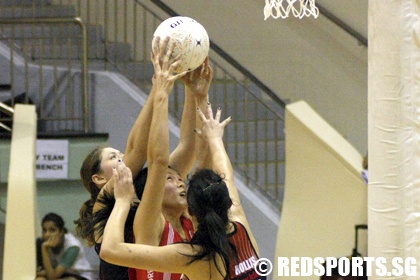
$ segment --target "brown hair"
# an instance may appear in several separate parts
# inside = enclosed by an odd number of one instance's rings
[[[91,196],[88,200],[84,202],[79,211],[79,219],[73,222],[76,224],[76,233],[81,237],[87,240],[89,245],[93,246],[95,242],[94,233],[94,229],[92,223],[93,213],[93,207],[100,190],[97,186],[92,180],[92,176],[100,172],[100,166],[102,158],[102,152],[105,147],[97,147],[89,153],[83,162],[80,171],[80,175],[83,183],[85,187]]]

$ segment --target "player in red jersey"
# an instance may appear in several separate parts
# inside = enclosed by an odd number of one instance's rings
[[[259,276],[253,265],[258,259],[258,246],[253,236],[244,211],[241,205],[239,194],[234,183],[233,169],[225,149],[222,138],[225,126],[230,122],[230,118],[220,122],[221,112],[218,108],[215,118],[209,105],[205,115],[199,109],[199,114],[204,126],[196,132],[204,139],[199,149],[201,159],[209,158],[198,163],[203,168],[195,172],[189,182],[187,197],[189,213],[197,223],[197,229],[191,241],[159,247],[140,244],[128,244],[123,241],[123,228],[125,219],[129,210],[129,198],[133,193],[130,171],[122,162],[114,170],[116,184],[115,189],[116,203],[104,233],[101,257],[112,263],[157,271],[166,271],[185,274],[182,279],[198,280],[207,279],[267,279],[263,276]],[[203,155],[208,151],[208,157]],[[208,166],[212,169],[203,169]],[[205,165],[210,162],[210,166]]]
[[[193,224],[187,212],[186,189],[185,179],[192,166],[179,163],[176,169],[169,160],[168,102],[175,80],[180,76],[172,74],[175,64],[170,64],[169,57],[171,51],[164,53],[167,41],[161,45],[158,38],[153,51],[154,66],[157,70],[153,81],[160,90],[155,92],[154,110],[150,128],[147,158],[148,166],[147,176],[143,179],[145,183],[144,191],[134,221],[133,229],[136,243],[160,246],[191,240],[194,230]],[[212,71],[207,58],[201,67],[188,73],[181,78],[185,85],[186,94],[195,95],[196,107],[203,106],[205,107],[208,101],[208,92],[212,76]],[[135,277],[130,274],[130,280],[179,280],[181,275],[168,272],[136,269]],[[195,147],[191,147],[191,153],[195,154]],[[179,170],[182,165],[183,170]],[[187,165],[189,169],[185,170]]]
[[[112,167],[116,165],[118,160],[124,159],[124,163],[132,170],[136,184],[136,194],[133,200],[131,213],[126,225],[126,242],[133,241],[133,222],[139,199],[141,199],[144,186],[142,179],[146,180],[147,169],[141,170],[147,159],[147,149],[153,113],[159,114],[160,108],[154,108],[155,92],[167,86],[163,81],[167,79],[176,79],[181,78],[185,87],[185,97],[180,132],[180,142],[169,157],[170,165],[179,172],[181,177],[185,178],[195,162],[195,148],[196,106],[206,106],[208,99],[208,87],[209,81],[207,72],[203,74],[202,67],[196,70],[191,72],[184,76],[170,74],[163,77],[160,67],[152,79],[153,87],[145,105],[131,130],[127,144],[126,155],[110,147],[96,149],[85,159],[81,168],[81,176],[84,184],[92,196],[82,207],[80,211],[80,218],[77,222],[77,230],[80,236],[88,240],[95,248],[99,255],[101,247],[102,233],[115,201],[113,194]],[[100,271],[100,279],[135,279],[135,271],[131,270],[129,274],[126,267],[118,267],[101,260]],[[190,238],[192,230],[191,223],[186,222],[188,235],[182,234],[183,238]],[[160,59],[169,54],[173,49],[169,48],[167,53],[159,53]],[[160,41],[165,47],[169,40],[168,36]],[[166,239],[168,244],[177,240]],[[160,175],[166,177],[166,171]],[[207,60],[205,65],[209,66]],[[168,226],[168,233],[171,232]]]

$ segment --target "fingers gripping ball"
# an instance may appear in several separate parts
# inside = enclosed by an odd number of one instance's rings
[[[175,70],[175,73],[180,73],[184,71],[190,71],[194,70],[200,66],[208,55],[209,49],[209,37],[204,27],[194,19],[187,17],[178,16],[169,18],[164,21],[158,26],[153,35],[152,48],[155,48],[156,37],[163,39],[168,36],[170,37],[170,42],[174,43],[175,46],[171,56],[171,60],[181,54],[181,62]]]

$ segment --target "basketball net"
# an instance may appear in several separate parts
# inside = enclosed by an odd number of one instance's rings
[[[319,10],[315,5],[315,0],[265,0],[264,15],[266,21],[270,16],[274,18],[278,18],[280,17],[284,19],[288,17],[290,13],[295,17],[300,19],[304,17],[312,16],[315,18],[317,18],[319,14]]]

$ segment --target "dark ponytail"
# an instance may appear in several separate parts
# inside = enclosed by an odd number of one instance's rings
[[[95,242],[94,230],[92,222],[91,223],[93,216],[93,206],[96,200],[95,200],[91,198],[83,203],[83,204],[79,211],[79,219],[73,222],[76,224],[76,234],[80,237],[87,240],[89,246],[94,246]]]
[[[89,154],[84,160],[80,170],[80,175],[84,186],[90,194],[90,199],[84,202],[79,211],[79,219],[73,222],[76,224],[76,231],[77,235],[84,239],[88,240],[88,245],[92,246],[95,244],[95,240],[94,229],[92,223],[93,211],[93,207],[100,190],[97,186],[92,180],[92,176],[100,172],[100,163],[101,165],[103,147],[97,147],[89,153]]]
[[[229,266],[230,268],[230,260],[236,251],[234,246],[230,243],[226,231],[229,222],[228,215],[228,211],[231,205],[231,200],[229,196],[229,192],[227,187],[221,176],[210,170],[204,169],[195,173],[190,179],[187,198],[190,213],[195,216],[198,222],[198,228],[191,241],[191,245],[201,245],[202,251],[193,256],[189,264],[201,259],[215,260],[217,254],[222,257],[224,264],[224,269],[226,272],[225,279],[229,279],[230,275]],[[223,270],[215,263],[218,270],[223,275]]]

